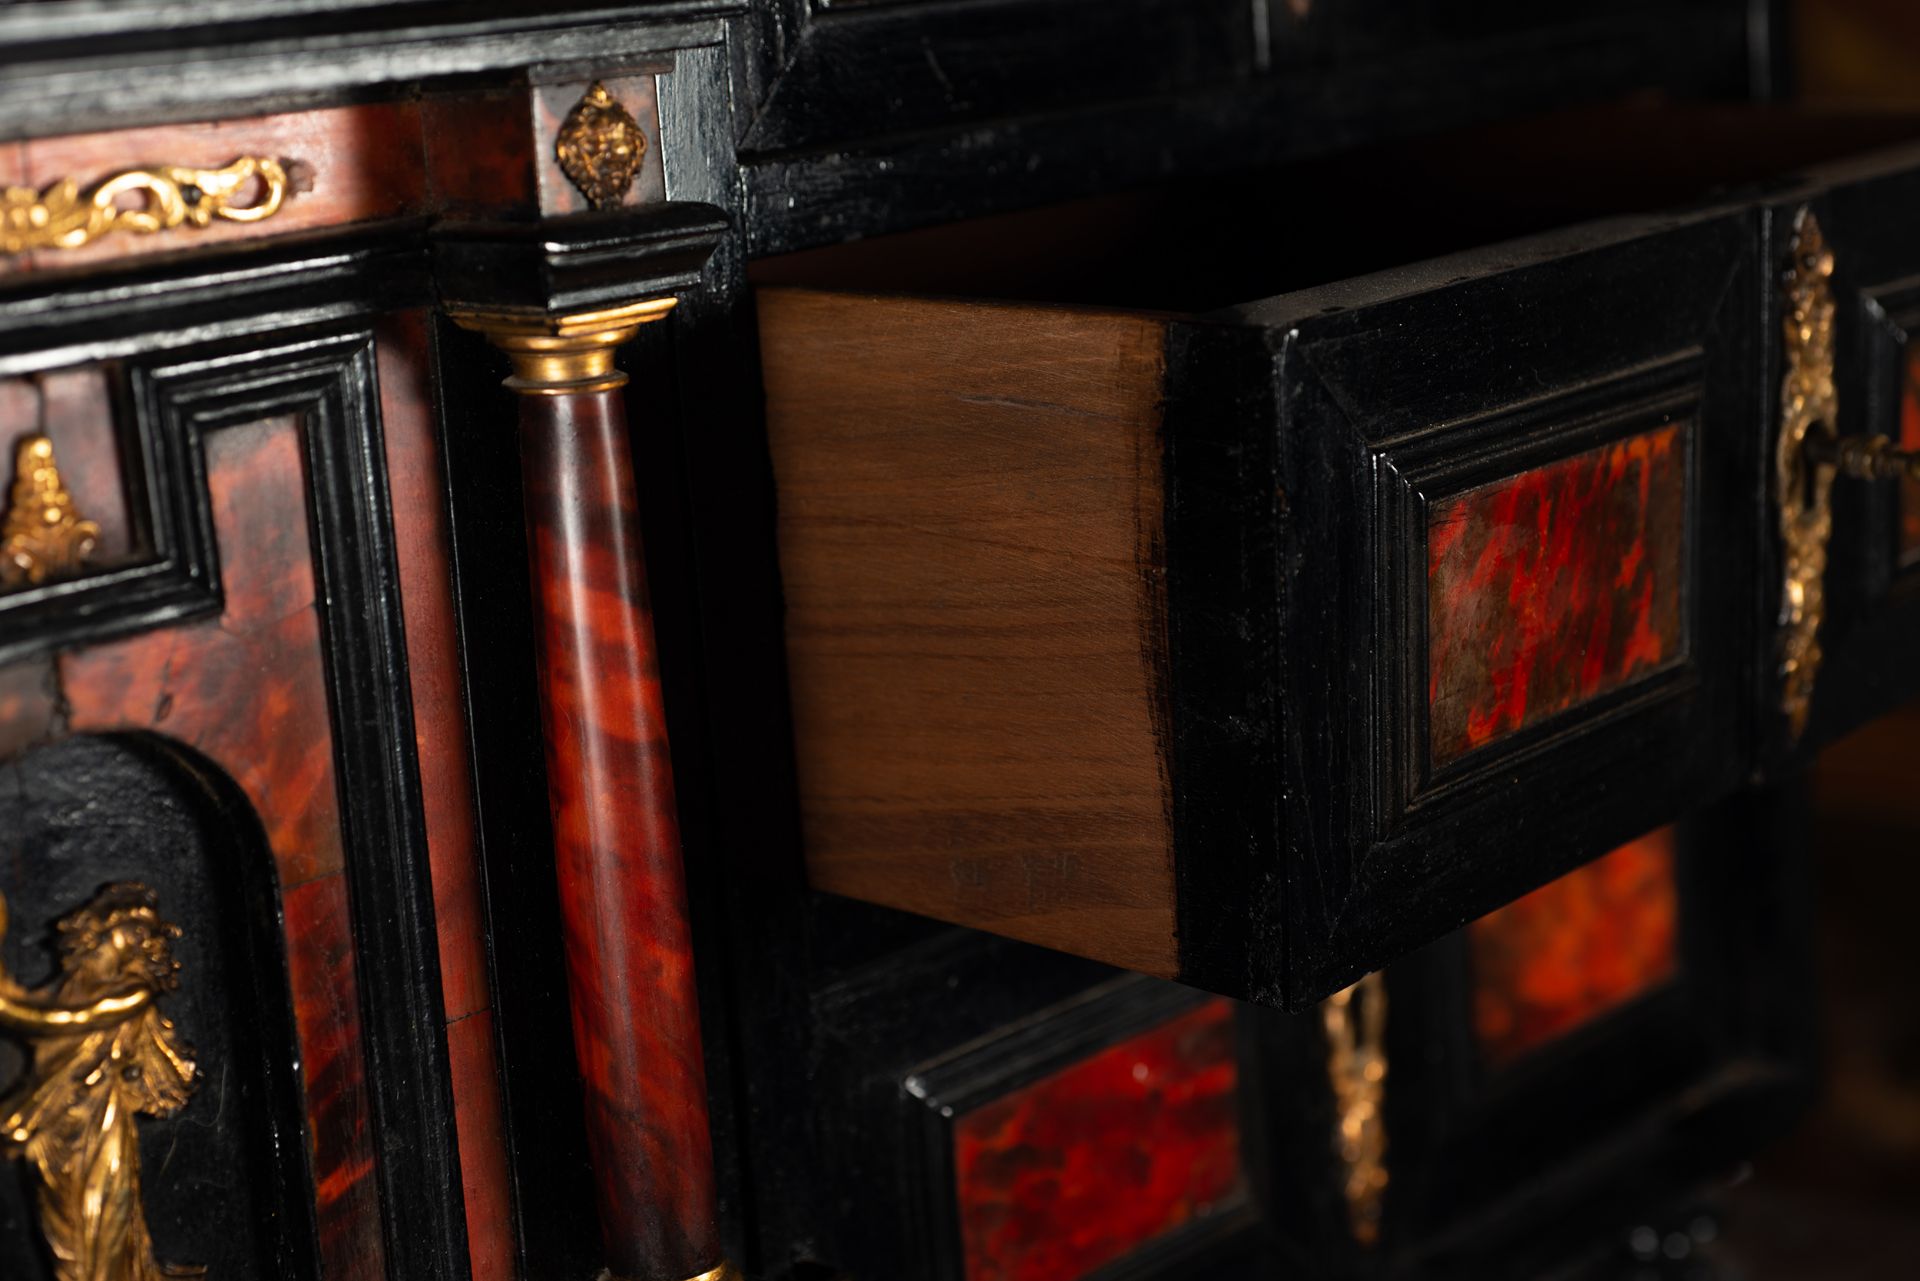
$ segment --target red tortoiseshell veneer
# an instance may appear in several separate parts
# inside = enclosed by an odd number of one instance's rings
[[[967,1281],[1077,1281],[1141,1245],[1232,1201],[1242,1193],[1233,1012],[1230,1003],[1217,999],[962,1115],[954,1122],[954,1161]]]
[[[505,1281],[514,1274],[514,1242],[501,1091],[494,1034],[468,742],[451,578],[451,551],[441,463],[431,416],[427,316],[416,312],[396,316],[381,325],[378,348],[381,411],[407,640],[409,672],[431,873],[471,1265],[476,1281]]]
[[[675,802],[641,552],[625,414],[617,389],[518,397],[548,775],[576,1049],[586,1097],[588,1132],[610,1271],[620,1278],[693,1278],[721,1264],[705,1082]]]
[[[1430,749],[1434,764],[1447,763],[1495,739],[1601,695],[1680,658],[1682,641],[1686,466],[1682,428],[1670,424],[1438,502],[1430,515],[1428,564]]]
[[[1473,970],[1474,1027],[1488,1064],[1501,1067],[1671,980],[1678,970],[1678,894],[1675,878],[1675,830],[1669,826],[1649,834],[1479,920],[1468,931]]]
[[[1904,450],[1920,450],[1920,341],[1907,345],[1902,363],[1899,436],[1898,444]],[[1920,556],[1920,480],[1904,476],[1899,482],[1900,494],[1898,547],[1902,563],[1910,563]]]
[[[207,440],[207,469],[227,607],[221,617],[62,654],[57,666],[73,732],[151,729],[197,749],[230,773],[251,800],[265,827],[281,881],[295,1019],[300,1044],[323,1265],[328,1277],[382,1276],[384,1255],[355,967],[320,626],[305,519],[304,467],[297,421],[278,419],[214,432]]]

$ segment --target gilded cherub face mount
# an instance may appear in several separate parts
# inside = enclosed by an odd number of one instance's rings
[[[106,886],[87,905],[57,923],[59,973],[44,986],[29,992],[0,964],[0,1032],[28,1043],[31,1066],[0,1103],[0,1151],[26,1160],[37,1176],[41,1228],[59,1281],[152,1281],[204,1274],[202,1269],[163,1265],[155,1260],[142,1204],[137,1116],[170,1117],[189,1103],[198,1069],[175,1026],[155,1005],[160,996],[177,988],[181,967],[171,948],[181,929],[159,915],[157,894],[145,885],[128,882]],[[0,897],[0,939],[7,923],[6,901]]]
[[[631,113],[615,99],[602,83],[596,81],[569,113],[558,132],[555,155],[563,172],[596,210],[621,205],[641,166],[648,146],[646,135]]]

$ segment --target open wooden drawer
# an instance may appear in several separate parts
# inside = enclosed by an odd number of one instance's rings
[[[1323,284],[1365,264],[1393,264],[1455,231],[1524,229],[1558,217],[1539,139],[1508,130],[1509,163],[1482,137],[1463,166],[1436,143],[1421,173],[1377,158],[1329,170],[864,246],[772,265],[759,298],[807,859],[815,886],[1287,1008],[1303,1007],[1386,962],[1733,787],[1754,770],[1773,726],[1779,581],[1773,473],[1779,378],[1777,227],[1807,199],[1723,197],[1670,213],[1624,216]],[[1684,141],[1666,119],[1642,119],[1660,195],[1684,196],[1706,156],[1742,179],[1821,153],[1817,129],[1753,155],[1765,119],[1717,116]],[[777,287],[813,280],[1068,301],[987,302]],[[1259,296],[1265,280],[1314,286],[1224,309],[1135,310],[1073,304]],[[1649,190],[1595,174],[1597,151],[1561,156],[1608,212]]]

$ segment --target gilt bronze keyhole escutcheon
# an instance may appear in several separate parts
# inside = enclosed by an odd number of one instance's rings
[[[187,1105],[197,1078],[197,1066],[174,1024],[158,1010],[158,999],[178,987],[180,966],[171,947],[182,931],[159,914],[155,891],[134,882],[108,886],[57,924],[59,972],[47,984],[30,992],[0,964],[0,1033],[28,1044],[29,1068],[0,1101],[0,1150],[27,1162],[34,1176],[41,1229],[59,1281],[148,1281],[203,1275],[205,1270],[156,1262],[143,1204],[137,1117],[170,1117]],[[0,939],[7,925],[5,901],[0,898]]]
[[[1815,214],[1807,209],[1797,222],[1784,281],[1783,315],[1784,367],[1775,472],[1783,573],[1780,625],[1781,706],[1796,740],[1805,729],[1822,654],[1818,631],[1824,616],[1824,579],[1832,525],[1831,492],[1837,468],[1824,453],[1835,437],[1837,398],[1834,369],[1834,301],[1831,284],[1834,261]]]
[[[1781,706],[1795,739],[1804,733],[1823,652],[1819,631],[1826,613],[1824,580],[1833,525],[1832,495],[1835,479],[1920,479],[1920,453],[1900,449],[1882,435],[1838,435],[1838,396],[1835,371],[1835,302],[1831,282],[1835,258],[1813,211],[1805,210],[1796,223],[1783,284],[1783,376],[1775,477],[1783,571],[1780,623]]]

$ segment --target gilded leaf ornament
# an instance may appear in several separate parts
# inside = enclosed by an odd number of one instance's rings
[[[63,178],[39,192],[29,186],[0,188],[0,255],[41,249],[74,250],[114,232],[150,234],[187,225],[205,228],[216,219],[252,223],[273,216],[282,206],[288,192],[288,175],[279,161],[269,157],[243,156],[221,169],[208,170],[174,166],[127,170],[105,179],[84,193],[76,178]]]
[[[181,930],[159,914],[156,892],[135,882],[110,885],[57,925],[59,972],[46,986],[29,992],[0,964],[0,1032],[28,1043],[31,1066],[0,1103],[0,1150],[26,1161],[35,1177],[39,1221],[58,1281],[154,1281],[205,1274],[204,1270],[157,1263],[145,1216],[136,1117],[171,1117],[189,1103],[198,1068],[172,1022],[158,1011],[157,998],[178,988],[180,966],[171,949]],[[0,938],[7,927],[5,901],[0,898]]]

